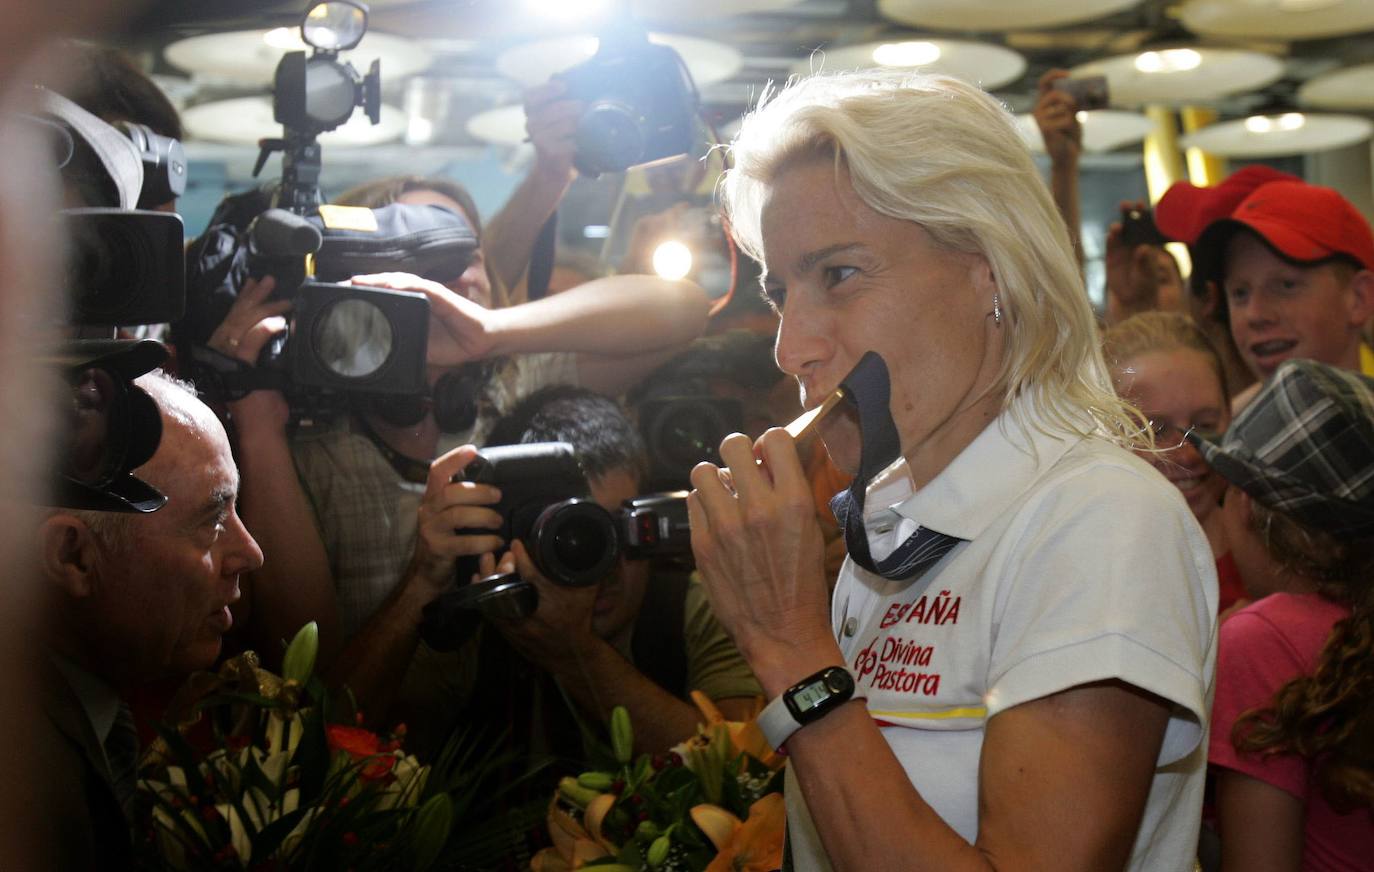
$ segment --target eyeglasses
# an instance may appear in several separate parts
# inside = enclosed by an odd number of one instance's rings
[[[1186,429],[1181,429],[1168,422],[1158,421],[1151,419],[1146,422],[1154,435],[1155,449],[1162,451],[1170,451],[1180,448],[1187,442],[1189,434],[1195,434],[1205,439],[1211,439],[1220,435],[1211,426],[1191,425]]]

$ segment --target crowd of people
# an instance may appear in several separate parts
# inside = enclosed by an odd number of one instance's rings
[[[532,300],[525,279],[537,236],[572,182],[577,105],[554,84],[532,90],[525,106],[536,162],[506,207],[485,226],[469,193],[448,178],[384,177],[333,198],[342,206],[433,206],[462,217],[481,243],[460,274],[443,284],[396,267],[351,283],[422,294],[430,305],[425,403],[404,421],[368,405],[302,420],[283,393],[266,387],[209,404],[169,361],[140,351],[129,391],[157,408],[161,438],[132,476],[166,499],[154,512],[46,507],[28,530],[21,563],[43,580],[41,687],[50,814],[41,832],[56,869],[117,868],[128,855],[138,756],[171,686],[246,647],[274,668],[299,626],[319,626],[319,674],[354,697],[368,724],[406,723],[416,753],[434,753],[456,729],[486,729],[520,760],[553,759],[552,777],[574,769],[618,705],[631,712],[638,751],[660,753],[695,730],[694,690],[737,721],[767,701],[758,723],[787,760],[787,869],[1374,869],[1374,357],[1365,340],[1374,310],[1374,239],[1368,221],[1338,192],[1255,167],[1210,188],[1176,184],[1154,212],[1161,233],[1190,247],[1190,276],[1164,248],[1107,234],[1108,307],[1094,314],[1081,277],[1076,166],[1082,140],[1071,97],[1044,79],[1037,113],[1053,166],[1047,186],[1004,107],[977,88],[950,78],[870,71],[805,77],[764,98],[733,140],[719,195],[736,243],[763,268],[763,294],[776,314],[775,367],[799,385],[799,403],[777,403],[778,372],[739,374],[750,422],[687,475],[693,567],[619,556],[598,580],[577,588],[552,582],[523,541],[501,538],[500,487],[465,477],[484,447],[559,442],[573,446],[592,501],[611,514],[649,488],[649,452],[624,396],[709,342],[708,294],[694,283],[623,272]],[[92,69],[66,92],[106,124],[132,120],[178,137],[175,111],[114,53],[75,44],[63,50]],[[246,280],[205,346],[248,368],[290,323],[292,307],[267,276]],[[538,592],[530,615],[484,617],[446,646],[422,633],[446,592],[512,572]],[[470,414],[454,419],[436,397],[453,376],[471,380]],[[780,425],[842,394],[801,441]]]

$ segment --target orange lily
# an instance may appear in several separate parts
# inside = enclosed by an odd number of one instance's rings
[[[756,801],[750,808],[748,817],[735,831],[728,843],[721,848],[705,872],[770,872],[782,866],[784,829],[786,814],[782,794],[771,793]]]
[[[701,713],[708,728],[723,724],[727,728],[730,739],[736,754],[743,752],[756,758],[772,769],[781,768],[785,761],[784,757],[776,753],[767,741],[757,723],[757,716],[762,707],[762,700],[756,699],[753,713],[747,721],[727,721],[712,700],[699,691],[693,690],[690,696]]]

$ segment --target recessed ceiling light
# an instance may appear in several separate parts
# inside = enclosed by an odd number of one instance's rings
[[[841,71],[872,68],[876,65],[918,70],[922,73],[952,76],[977,85],[987,90],[993,90],[1019,80],[1026,70],[1026,61],[1020,54],[1002,45],[972,41],[937,38],[936,39],[893,42],[867,42],[826,49],[794,64],[793,71],[803,75],[819,70]]]
[[[1260,116],[1209,125],[1181,138],[1180,145],[1194,147],[1223,157],[1264,157],[1308,153],[1347,146],[1368,140],[1374,128],[1369,119],[1351,115],[1291,112],[1278,115]]]
[[[286,51],[308,51],[312,48],[302,39],[298,28],[279,27],[268,31],[263,34],[263,42],[274,48]]]
[[[1144,52],[1137,56],[1134,64],[1136,69],[1144,73],[1172,73],[1192,70],[1201,65],[1202,57],[1196,50],[1185,48],[1178,48]]]
[[[915,67],[928,65],[941,58],[941,50],[938,45],[927,41],[910,41],[906,42],[881,44],[872,51],[873,62],[884,66],[903,67]]]

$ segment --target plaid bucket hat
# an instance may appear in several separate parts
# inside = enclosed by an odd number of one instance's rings
[[[1188,436],[1212,469],[1265,506],[1308,526],[1338,535],[1374,536],[1374,379],[1308,360],[1286,360],[1221,437],[1212,439],[1191,431]]]

